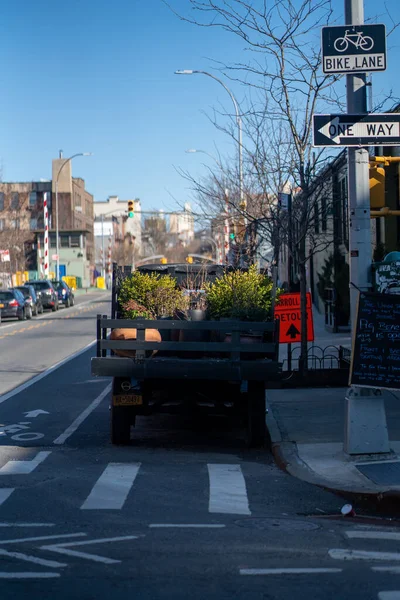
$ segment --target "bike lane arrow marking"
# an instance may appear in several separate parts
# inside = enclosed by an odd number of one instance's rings
[[[28,418],[34,418],[40,415],[41,414],[51,414],[47,411],[45,411],[41,409],[37,409],[32,411],[26,412],[23,414]]]

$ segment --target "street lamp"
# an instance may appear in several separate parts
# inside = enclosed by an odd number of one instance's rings
[[[243,188],[243,158],[242,151],[243,153],[242,138],[242,121],[240,116],[238,104],[233,94],[223,81],[214,75],[202,70],[177,70],[174,74],[182,75],[203,74],[217,81],[227,92],[231,98],[234,105],[236,116],[236,120],[238,128],[239,163],[239,183],[240,203],[240,207],[243,211],[246,207],[246,203],[244,199]]]
[[[64,166],[74,158],[80,156],[91,156],[93,153],[76,153],[64,161],[59,170],[57,175],[55,187],[56,201],[56,257],[57,255],[56,264],[56,279],[59,280],[59,222],[58,199],[58,182],[60,174]]]

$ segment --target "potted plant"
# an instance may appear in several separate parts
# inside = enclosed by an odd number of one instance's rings
[[[174,317],[177,311],[187,309],[188,303],[183,291],[178,288],[175,280],[169,275],[161,275],[157,273],[142,273],[138,271],[134,271],[131,275],[122,282],[118,300],[121,307],[126,306],[129,301],[135,301],[143,308],[153,314],[153,318]]]
[[[273,285],[272,281],[268,276],[258,273],[255,266],[251,266],[247,271],[236,270],[228,272],[211,284],[206,284],[207,310],[210,318],[220,320],[230,320],[252,322],[268,321],[273,319],[272,310],[272,291]],[[258,332],[253,332],[250,328],[241,334],[240,339],[242,343],[258,343],[263,341],[264,336]],[[231,334],[227,333],[223,339],[227,342],[231,340]]]
[[[253,264],[247,271],[236,270],[228,272],[214,282],[205,284],[207,307],[207,312],[212,319],[221,319],[226,318],[243,321],[263,321],[272,320],[272,291],[273,285],[272,281],[268,276],[258,273],[256,268]]]

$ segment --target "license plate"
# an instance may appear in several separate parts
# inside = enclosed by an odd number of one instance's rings
[[[0,308],[4,308],[4,304],[1,304],[0,302]]]
[[[125,395],[117,395],[113,396],[113,406],[134,406],[143,405],[143,396],[134,394],[127,394]]]

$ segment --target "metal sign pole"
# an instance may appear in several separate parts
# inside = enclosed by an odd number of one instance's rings
[[[366,148],[348,148],[348,181],[349,215],[350,287],[351,324],[353,332],[356,326],[356,312],[358,289],[365,292],[370,290],[370,273],[372,260],[369,186],[369,154]],[[344,451],[350,454],[378,453],[390,451],[383,398],[369,388],[350,388],[346,396],[346,405]],[[346,74],[347,86],[347,112],[350,114],[367,113],[366,73]],[[362,25],[364,21],[364,11],[363,0],[345,0],[345,16],[346,24]]]

